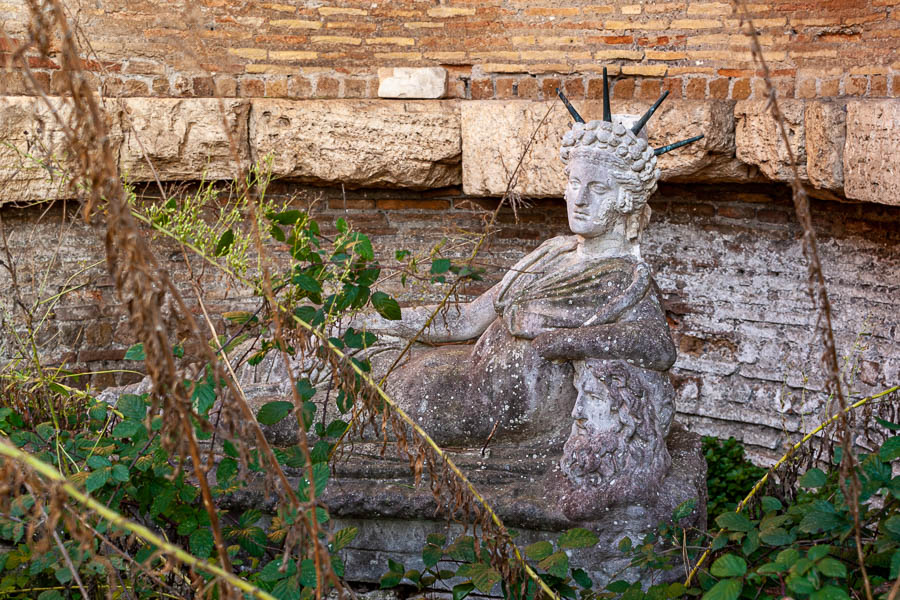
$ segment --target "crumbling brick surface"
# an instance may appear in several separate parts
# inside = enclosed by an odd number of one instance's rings
[[[788,435],[818,422],[824,401],[819,341],[813,333],[816,318],[807,292],[805,263],[787,189],[779,186],[713,186],[663,184],[651,203],[654,215],[644,238],[643,255],[653,268],[680,354],[672,372],[681,419],[697,432],[742,438],[758,458],[778,457]],[[60,232],[61,202],[52,207],[0,208],[25,301],[31,300],[49,270],[42,296],[51,296],[67,285],[85,285],[64,296],[37,337],[47,360],[80,372],[136,367],[120,358],[133,339],[103,261],[104,255],[101,226],[84,226],[70,202],[71,223]],[[900,279],[900,208],[870,204],[851,205],[815,200],[811,202],[822,262],[832,303],[839,354],[859,367],[853,390],[857,395],[878,390],[900,379]],[[306,187],[287,183],[274,185],[269,195],[295,197],[299,207],[310,207],[328,234],[339,216],[370,235],[385,264],[391,264],[396,249],[426,252],[441,239],[458,237],[461,231],[481,231],[485,211],[493,208],[498,200],[466,197],[454,188],[417,192]],[[497,232],[479,259],[488,269],[484,280],[465,290],[471,296],[490,287],[512,263],[543,240],[567,232],[564,204],[560,199],[540,199],[518,209],[518,217],[508,208],[500,212]],[[213,313],[256,308],[256,301],[197,261],[193,266]],[[154,243],[159,259],[190,301],[195,295],[181,251],[166,240]],[[114,373],[85,377],[78,382],[99,387],[134,381],[136,374]],[[406,304],[423,302],[441,294],[400,288],[395,279],[388,289]],[[0,274],[0,308],[14,311],[10,278],[4,270]],[[5,336],[0,355],[8,357],[12,347]],[[216,317],[217,328],[226,332],[226,322]],[[180,324],[170,323],[174,337]],[[87,266],[73,281],[68,277]]]

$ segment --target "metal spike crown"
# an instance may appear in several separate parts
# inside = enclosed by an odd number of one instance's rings
[[[636,136],[641,132],[656,111],[669,94],[666,90],[659,98],[633,126],[630,131]],[[602,121],[612,123],[612,114],[609,93],[609,85],[607,68],[603,67],[603,116]],[[692,143],[701,139],[705,136],[701,134],[684,140],[663,146],[654,150],[654,155],[658,156]],[[557,94],[576,123],[586,123],[559,87],[556,89]]]

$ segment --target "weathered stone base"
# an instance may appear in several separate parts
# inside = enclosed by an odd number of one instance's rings
[[[593,548],[571,551],[570,565],[585,569],[597,585],[619,578],[641,580],[642,572],[628,568],[629,559],[618,550],[619,542],[626,536],[636,543],[659,524],[669,520],[675,508],[685,500],[696,500],[696,509],[679,523],[684,526],[706,527],[706,465],[701,449],[701,438],[675,424],[666,442],[673,464],[653,504],[612,507],[602,520],[587,522],[570,521],[562,514],[557,497],[562,476],[557,466],[562,447],[538,451],[525,445],[497,446],[483,459],[478,451],[449,453],[508,527],[519,532],[516,542],[521,548],[540,540],[555,540],[561,532],[573,527],[584,527],[596,532],[601,541]],[[409,473],[407,460],[396,457],[390,449],[380,457],[381,444],[357,444],[347,460],[338,462],[322,499],[327,505],[337,528],[356,525],[360,533],[345,551],[347,581],[376,582],[388,571],[388,558],[401,562],[408,569],[422,569],[421,552],[429,533],[461,534],[463,527],[439,511],[426,478],[416,487]],[[234,509],[267,506],[262,490],[251,484],[249,491],[234,499]]]

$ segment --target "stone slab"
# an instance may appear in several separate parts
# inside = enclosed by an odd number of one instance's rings
[[[769,108],[767,99],[737,102],[734,110],[735,128],[736,156],[743,162],[757,167],[768,180],[787,182],[793,179],[788,150],[784,143],[780,129]],[[788,138],[801,180],[807,180],[807,157],[805,143],[804,113],[806,104],[801,100],[784,99],[779,101],[788,129]]]
[[[397,102],[362,100],[297,101],[272,99],[253,99],[249,132],[251,152],[254,161],[272,153],[274,175],[306,182],[343,184],[349,187],[401,187],[420,189],[459,185],[461,181],[461,152],[459,106],[456,101],[413,101]]]
[[[245,100],[206,98],[177,99],[169,98],[125,98],[119,102],[122,127],[125,132],[120,159],[121,173],[130,181],[152,181],[157,175],[162,181],[231,179],[246,168],[249,158],[247,143],[247,126],[250,104]],[[153,165],[153,169],[148,165],[147,158]]]
[[[434,99],[441,98],[446,94],[448,75],[447,70],[441,67],[423,67],[419,68],[405,67],[398,67],[394,68],[382,68],[378,70],[379,81],[378,96],[382,98],[415,99]]]
[[[485,196],[502,196],[528,141],[534,139],[517,175],[516,191],[522,195],[534,197],[563,195],[566,179],[558,152],[561,138],[573,122],[559,101],[553,104],[523,101],[470,101],[462,104],[463,184],[466,194]],[[752,179],[752,171],[734,159],[733,101],[713,101],[669,100],[662,105],[647,127],[650,144],[657,147],[703,133],[706,137],[699,142],[660,157],[661,180],[691,181],[738,181]],[[577,109],[586,121],[602,117],[602,103],[598,101],[574,102]],[[628,102],[614,104],[616,114],[643,114],[651,103]],[[547,117],[543,125],[538,127],[546,113]]]
[[[69,174],[73,167],[62,123],[68,123],[72,113],[68,102],[61,98],[51,97],[48,103],[39,97],[9,96],[0,98],[0,187],[3,191],[0,203],[40,201],[74,197],[75,193],[68,189]],[[116,118],[110,118],[108,124],[114,152],[118,152],[122,136]]]
[[[866,100],[849,102],[847,106],[847,137],[843,154],[844,183],[846,196],[851,199],[900,206],[900,110],[900,100]]]
[[[846,135],[846,109],[841,103],[830,101],[813,101],[806,105],[804,122],[807,163],[806,168],[810,184],[820,189],[839,191],[844,188],[843,165],[843,153]]]

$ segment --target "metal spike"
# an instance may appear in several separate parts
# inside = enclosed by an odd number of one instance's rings
[[[603,121],[608,122],[612,122],[611,106],[610,101],[608,76],[606,66],[603,69]]]
[[[703,138],[705,136],[702,134],[697,136],[680,141],[654,150],[654,155],[658,156],[679,148],[697,141]]]
[[[580,115],[561,90],[559,87],[555,90],[557,94],[564,104],[568,111],[575,121],[577,123],[585,123],[584,119]]]
[[[632,128],[632,132],[637,136],[661,104],[669,94],[668,90],[663,92],[663,93],[659,98],[641,118],[636,122]]]

